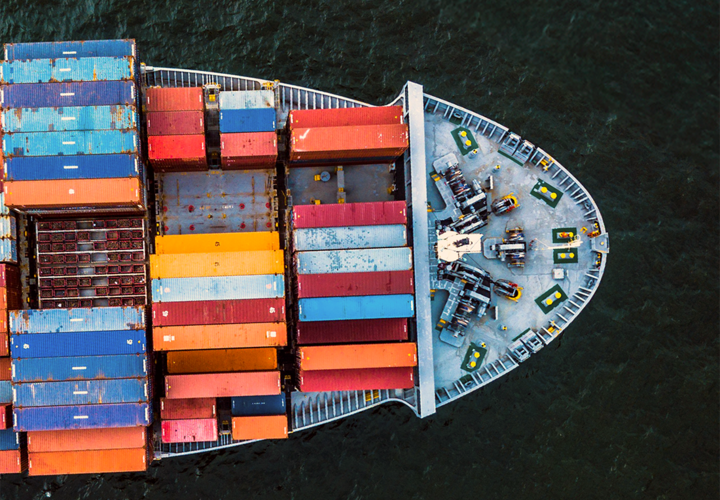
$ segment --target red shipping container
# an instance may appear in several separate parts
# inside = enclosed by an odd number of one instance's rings
[[[94,206],[101,207],[123,207],[142,208],[143,200],[140,178],[112,178],[110,179],[64,179],[29,181],[8,181],[3,184],[6,206],[13,208],[65,208]]]
[[[5,403],[0,405],[0,429],[8,429],[13,426],[12,409],[12,403]]]
[[[252,133],[233,133],[220,135],[221,147],[221,162],[224,169],[274,168],[277,158],[277,136],[275,132],[254,132]]]
[[[146,114],[147,135],[152,136],[175,135],[201,135],[205,133],[204,124],[204,111],[173,111],[171,112],[152,112]]]
[[[143,448],[147,446],[147,429],[143,427],[127,427],[122,428],[75,429],[52,431],[36,431],[27,433],[27,446],[29,452],[47,452],[70,451],[97,450],[129,448]]]
[[[295,228],[339,227],[372,225],[407,224],[406,201],[387,202],[355,203],[320,205],[297,205],[293,207],[293,224]]]
[[[413,270],[405,271],[389,271],[354,273],[340,273],[313,275],[298,275],[298,298],[359,296],[399,294],[414,294],[413,277]]]
[[[145,110],[149,112],[158,111],[204,111],[204,99],[202,87],[172,88],[166,88],[154,87],[145,89]]]
[[[0,474],[11,474],[20,473],[27,470],[27,456],[23,450],[2,450],[0,453]]]
[[[12,375],[11,358],[7,357],[2,357],[0,360],[0,381],[5,381],[12,380]]]
[[[283,298],[271,298],[269,299],[227,300],[209,301],[173,302],[152,303],[153,326],[181,326],[207,324],[231,324],[285,322],[285,302]]]
[[[362,162],[373,161],[392,161],[403,153],[408,147],[408,126],[404,124],[394,125],[375,125],[344,127],[301,128],[291,129],[290,140],[290,162],[304,162],[308,164],[321,163],[339,160],[346,160]]]
[[[18,289],[8,288],[0,285],[0,310],[4,311],[4,315],[6,316],[8,310],[17,310],[22,309],[22,300],[21,291]]]
[[[403,106],[379,106],[377,107],[337,108],[298,110],[291,110],[288,117],[288,126],[292,128],[336,127],[393,124],[403,124]]]
[[[20,280],[20,273],[18,265],[10,264],[0,264],[0,287],[6,287],[12,289],[21,289]]]
[[[147,470],[147,451],[143,448],[136,449],[122,449],[102,450],[29,453],[28,458],[28,471],[30,476],[101,473],[122,472],[138,472]]]
[[[205,135],[169,135],[167,136],[152,136],[148,137],[148,157],[153,166],[159,170],[175,170],[179,171],[196,170],[202,170],[207,169],[207,164],[205,144]]]
[[[281,383],[279,371],[266,371],[263,372],[221,373],[185,375],[168,375],[165,379],[166,399],[184,399],[191,398],[271,395],[280,394]]]
[[[305,392],[364,390],[397,389],[405,389],[414,387],[414,369],[410,367],[392,368],[354,369],[332,370],[306,371],[300,370],[298,377],[300,391]]]
[[[182,419],[195,419],[214,418],[216,415],[216,398],[175,399],[160,398],[161,420]]]
[[[200,442],[217,441],[218,437],[218,428],[217,419],[197,419],[167,420],[161,422],[161,428],[162,434],[161,438],[163,443],[185,443]]]
[[[381,319],[338,321],[304,322],[297,323],[297,344],[302,345],[337,344],[390,341],[402,341],[408,339],[407,320],[403,318],[393,318],[391,319]]]

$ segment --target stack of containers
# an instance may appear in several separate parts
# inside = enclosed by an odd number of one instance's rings
[[[306,392],[342,390],[383,389],[412,388],[414,367],[417,363],[416,345],[408,341],[407,318],[414,316],[412,256],[411,248],[407,247],[406,206],[404,201],[387,202],[294,206],[293,211],[293,234],[294,260],[297,270],[298,321],[297,334],[300,390]]]
[[[145,90],[145,104],[148,141],[148,156],[151,164],[157,171],[175,171],[173,172],[207,170],[204,116],[204,95],[202,87],[172,88],[153,87]]]
[[[161,401],[162,439],[167,443],[217,440],[218,431],[215,416],[216,397],[281,396],[281,383],[278,369],[276,348],[288,344],[284,310],[284,260],[277,232],[238,233],[185,235],[169,235],[155,238],[156,254],[150,258],[153,299],[153,343],[155,351],[167,351],[167,375],[165,379],[165,399]],[[283,412],[281,428],[278,418],[269,423],[263,418],[239,421],[240,416],[233,418],[233,436],[236,440],[287,437],[287,421]]]
[[[274,90],[255,90],[253,91],[221,91],[219,95],[219,105],[220,111],[219,122],[221,146],[221,162],[223,169],[231,170],[236,169],[251,169],[274,168],[277,156],[276,114],[274,100]]]
[[[289,159],[291,166],[305,166],[329,164],[346,164],[391,163],[406,150],[409,144],[407,124],[403,121],[403,110],[401,106],[385,106],[380,107],[335,108],[308,110],[296,110],[290,111],[287,122],[290,138],[290,154]]]
[[[0,363],[4,356],[9,356],[10,352],[9,347],[8,324],[8,311],[12,309],[18,309],[22,308],[20,271],[17,265],[8,263],[0,264]],[[17,248],[13,241],[12,248]]]
[[[85,42],[60,42],[29,44],[7,44],[5,52],[6,59],[0,67],[3,145],[5,202],[9,207],[42,210],[75,207],[122,207],[143,209],[144,205],[143,170],[140,161],[138,131],[135,44],[132,40],[95,41],[88,49]]]
[[[10,311],[12,366],[12,388],[14,411],[14,431],[27,433],[29,474],[34,475],[141,471],[147,468],[147,426],[151,424],[152,415],[148,360],[146,350],[144,306]]]
[[[0,474],[21,472],[27,468],[27,459],[26,450],[21,445],[21,434],[13,432],[12,408],[13,398],[11,378],[11,361],[9,347],[8,324],[8,309],[15,309],[21,307],[20,273],[17,265],[4,263],[0,267]],[[13,240],[11,248],[16,248]]]

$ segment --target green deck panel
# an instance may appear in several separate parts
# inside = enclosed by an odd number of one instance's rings
[[[578,248],[570,248],[568,249],[553,249],[553,260],[554,264],[570,264],[578,262]]]
[[[462,155],[465,156],[473,150],[478,148],[478,145],[471,131],[464,127],[459,127],[450,132],[457,145]],[[464,131],[468,134],[465,138],[461,137],[460,133]],[[468,140],[472,141],[470,146],[466,146],[464,142]]]
[[[552,239],[553,243],[564,243],[570,241],[578,236],[578,232],[576,227],[565,227],[561,228],[556,228],[552,229]],[[560,238],[558,234],[563,232],[572,233],[573,236],[570,238]]]
[[[540,307],[542,311],[546,314],[548,313],[557,307],[568,298],[566,294],[559,285],[555,285],[547,291],[535,299],[536,304]],[[552,304],[547,304],[547,298],[552,298]],[[560,297],[556,298],[555,295],[556,293],[560,293]]]
[[[487,354],[487,349],[481,346],[471,342],[463,361],[461,367],[465,371],[469,372],[473,372],[481,367],[485,358]],[[473,367],[469,366],[471,361],[475,361],[476,365]],[[474,356],[475,353],[480,353],[479,357]]]
[[[521,166],[523,165],[523,162],[522,162],[516,158],[500,150],[498,152],[502,155],[506,157],[516,163]]]
[[[527,329],[523,331],[511,340],[511,342],[515,342],[517,340],[529,331],[532,329],[528,328]]]
[[[538,181],[532,189],[530,193],[533,196],[547,203],[550,207],[555,208],[559,202],[562,198],[563,194],[560,190],[547,183],[542,180],[538,180]],[[554,193],[558,196],[555,199],[551,198],[550,193]],[[547,188],[547,192],[543,194],[542,189],[543,187]]]

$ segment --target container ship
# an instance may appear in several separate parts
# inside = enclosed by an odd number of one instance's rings
[[[3,183],[0,203],[0,473],[43,475],[144,471],[151,461],[277,439],[390,402],[405,404],[421,418],[505,375],[555,340],[585,308],[597,290],[607,262],[609,239],[599,208],[582,184],[550,154],[489,118],[425,93],[422,86],[409,81],[390,104],[379,106],[276,81],[198,71],[153,67],[139,63],[135,40],[5,44],[0,79]]]

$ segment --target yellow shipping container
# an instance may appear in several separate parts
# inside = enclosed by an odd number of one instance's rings
[[[150,255],[150,275],[152,279],[202,277],[259,275],[284,274],[283,250],[266,250],[264,251],[227,252],[217,253],[194,253]]]
[[[259,251],[264,250],[280,250],[279,232],[243,232],[241,233],[224,233],[159,236],[155,238],[156,254],[178,254],[224,252]]]

